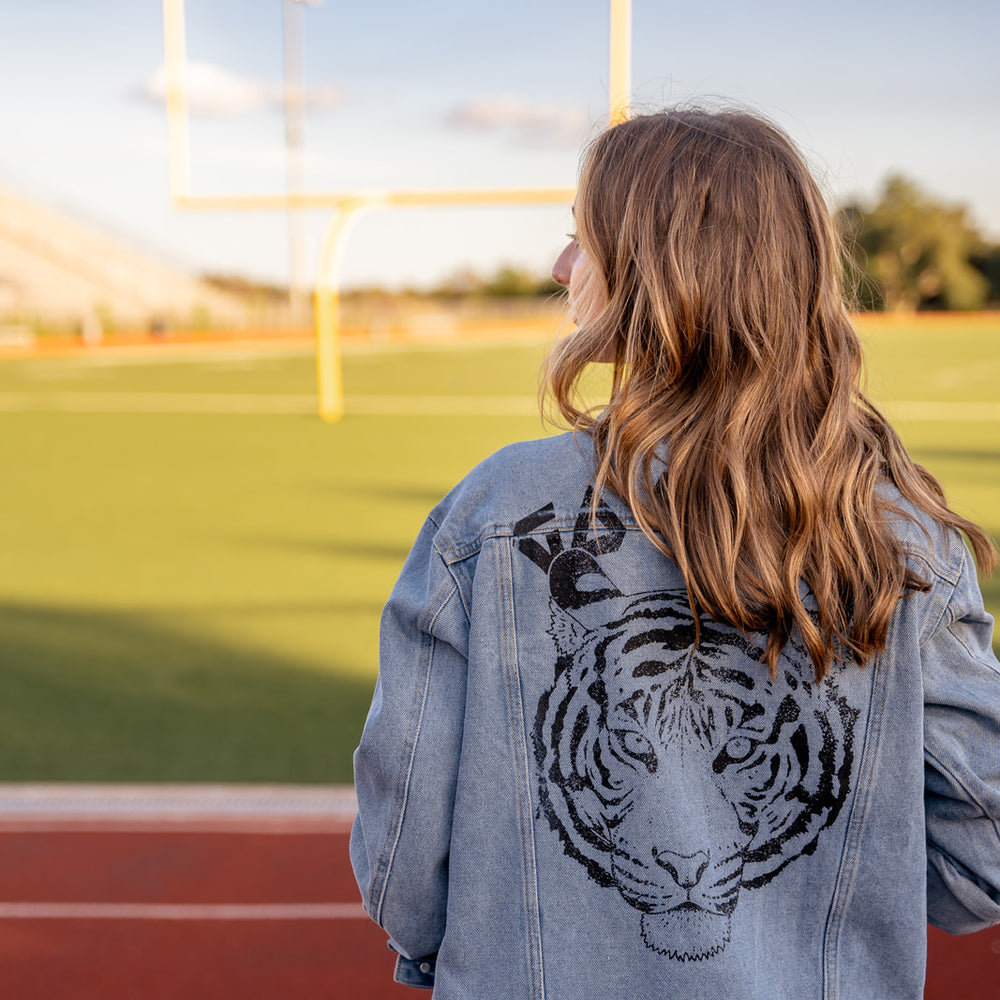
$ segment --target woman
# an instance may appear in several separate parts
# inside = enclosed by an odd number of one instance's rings
[[[507,447],[477,468],[429,515],[383,615],[378,686],[355,762],[359,807],[351,854],[367,911],[391,934],[400,982],[433,988],[441,998],[917,998],[922,995],[926,921],[962,933],[1000,921],[1000,672],[963,530],[984,570],[995,562],[988,536],[948,508],[935,478],[910,460],[894,432],[858,389],[861,349],[843,307],[838,248],[821,194],[791,143],[777,128],[749,114],[679,110],[632,119],[601,134],[585,157],[575,212],[578,231],[553,268],[580,326],[549,358],[547,386],[575,433]],[[597,413],[573,402],[577,379],[592,360],[614,364],[610,401]]]

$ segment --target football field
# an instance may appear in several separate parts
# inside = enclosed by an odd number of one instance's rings
[[[0,655],[0,781],[75,781],[345,782],[374,681],[378,613],[427,510],[476,462],[510,441],[550,433],[537,415],[538,370],[547,344],[357,347],[345,357],[346,418],[330,426],[315,417],[313,360],[308,345],[150,346],[0,360],[0,446],[6,477],[0,526],[0,624],[4,638]],[[954,507],[1000,534],[1000,321],[995,317],[864,322],[872,394],[893,418],[913,454],[940,477]],[[986,581],[987,605],[1000,608],[1000,585]]]

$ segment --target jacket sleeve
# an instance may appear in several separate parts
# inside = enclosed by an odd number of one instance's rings
[[[367,913],[390,934],[390,946],[400,954],[396,979],[414,986],[432,987],[434,958],[444,934],[448,887],[448,860],[452,813],[465,706],[468,622],[456,583],[433,543],[437,528],[430,518],[418,537],[381,617],[379,673],[373,700],[354,759],[358,810],[351,836],[351,860]]]
[[[922,644],[924,683],[925,808],[927,841],[927,894],[929,923],[952,933],[969,933],[1000,922],[1000,667],[992,648],[993,618],[985,611],[970,553],[963,544],[956,584],[939,623]]]

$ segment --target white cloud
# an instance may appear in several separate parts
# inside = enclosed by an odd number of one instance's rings
[[[533,105],[513,99],[499,98],[469,102],[456,106],[445,117],[446,124],[460,130],[507,133],[516,140],[534,145],[563,146],[578,146],[587,124],[585,116],[579,109],[541,105]]]
[[[188,108],[191,114],[213,117],[230,117],[282,106],[284,98],[283,84],[255,80],[237,75],[211,63],[189,62],[183,69],[183,81]],[[133,97],[161,105],[166,99],[166,70],[162,65],[147,80],[132,91]],[[306,89],[303,98],[304,107],[315,110],[324,110],[340,102],[341,94],[332,84]]]

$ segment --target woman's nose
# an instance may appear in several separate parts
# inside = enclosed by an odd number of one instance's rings
[[[575,242],[570,242],[563,250],[556,259],[551,272],[553,280],[564,287],[569,285],[570,277],[572,266],[573,253],[575,249]]]

